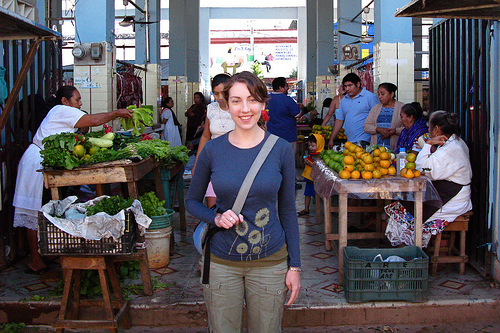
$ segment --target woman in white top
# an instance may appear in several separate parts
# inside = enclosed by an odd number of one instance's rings
[[[224,97],[223,91],[226,82],[230,79],[230,75],[223,73],[215,76],[212,80],[211,86],[215,101],[207,106],[207,113],[203,133],[200,139],[195,162],[195,167],[199,155],[205,145],[210,139],[214,139],[234,129],[235,128],[235,124],[229,112],[228,104]],[[211,183],[209,183],[205,196],[208,208],[216,204],[216,196]],[[193,166],[193,174],[195,168]]]
[[[162,102],[162,106],[163,110],[161,114],[161,121],[164,125],[164,129],[161,136],[161,140],[169,141],[171,147],[176,147],[182,145],[180,133],[179,128],[176,123],[176,119],[173,113],[172,108],[174,105],[174,100],[170,97],[166,97]]]
[[[323,120],[322,125],[323,126],[333,126],[336,117],[335,116],[336,113],[339,108],[340,102],[346,94],[346,92],[343,85],[341,84],[338,89],[338,93],[333,99],[330,105],[327,113]]]
[[[45,137],[55,134],[66,132],[75,132],[80,128],[84,128],[101,125],[119,117],[132,118],[132,111],[124,108],[107,113],[87,114],[79,109],[82,107],[81,96],[77,89],[72,86],[63,86],[57,90],[55,105],[48,113],[40,125],[34,137],[33,142],[24,153],[19,163],[18,167],[15,192],[13,202],[15,208],[14,221],[14,227],[26,227],[28,231],[28,241],[31,254],[28,266],[34,273],[42,274],[47,268],[38,251],[37,237],[38,223],[38,212],[42,205],[43,181],[43,173],[35,171],[42,168],[40,152],[43,148],[42,141]]]
[[[444,230],[448,224],[453,222],[456,218],[472,209],[470,184],[472,177],[472,171],[469,156],[469,150],[464,141],[460,138],[459,119],[457,114],[444,111],[436,111],[431,114],[429,122],[429,134],[430,138],[426,141],[415,162],[417,169],[425,171],[425,175],[430,178],[442,201],[442,208],[433,207],[424,203],[423,218],[423,237],[422,246],[426,248],[431,237]],[[386,235],[394,246],[402,244],[414,245],[414,228],[413,207],[406,202],[389,204],[385,209],[390,217],[386,231]]]

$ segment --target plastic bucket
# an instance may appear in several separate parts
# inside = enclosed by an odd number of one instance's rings
[[[149,267],[154,269],[159,268],[163,268],[169,264],[170,242],[172,231],[172,226],[160,229],[152,230],[146,230],[145,235],[147,253],[148,257],[148,261]]]
[[[173,215],[175,211],[171,209],[166,209],[167,213],[164,215],[155,216],[151,217],[152,221],[147,230],[153,230],[166,228],[171,226],[172,218]]]

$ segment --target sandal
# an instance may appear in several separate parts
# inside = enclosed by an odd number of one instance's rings
[[[309,211],[305,210],[301,210],[303,211],[298,212],[298,216],[308,215],[309,213]]]

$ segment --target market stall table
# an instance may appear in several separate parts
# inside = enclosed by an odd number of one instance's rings
[[[382,199],[415,201],[415,245],[422,248],[422,216],[423,202],[428,201],[439,206],[441,201],[437,192],[429,179],[423,176],[413,179],[409,179],[398,176],[387,176],[383,178],[366,180],[360,179],[354,180],[342,179],[321,160],[317,160],[313,165],[311,173],[317,196],[317,208],[319,199],[323,199],[325,232],[325,248],[330,251],[332,241],[338,241],[337,254],[339,265],[339,283],[343,285],[343,250],[349,239],[368,239],[385,237],[383,232],[364,233],[360,235],[348,234],[348,212],[359,211],[348,208],[348,198],[367,199]],[[338,211],[339,215],[338,233],[333,233],[331,213],[337,211],[337,207],[331,207],[331,195],[339,195]],[[362,207],[362,211],[368,211],[366,207]],[[317,209],[317,218],[320,213]]]
[[[102,185],[110,183],[126,183],[128,188],[128,196],[134,198],[138,198],[138,191],[137,182],[150,172],[154,172],[156,192],[160,200],[164,200],[164,194],[160,171],[161,161],[152,158],[148,158],[137,162],[132,162],[128,160],[124,160],[100,163],[81,167],[71,170],[43,168],[44,186],[50,189],[53,201],[59,199],[59,188],[66,186],[89,185],[93,184],[96,185],[96,191],[98,196],[103,195]],[[150,273],[148,265],[147,254],[145,250],[139,250],[139,252],[127,255],[116,256],[113,261],[126,261],[139,260],[140,264],[142,281],[145,295],[152,295],[153,291]]]

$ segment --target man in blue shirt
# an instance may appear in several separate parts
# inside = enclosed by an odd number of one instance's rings
[[[269,120],[267,123],[267,129],[270,133],[280,137],[291,143],[294,149],[294,144],[297,140],[297,129],[296,116],[301,112],[297,104],[291,97],[287,96],[289,86],[284,77],[279,77],[274,79],[272,83],[273,87],[273,92],[269,95],[270,99],[268,102],[267,107],[269,111]]]
[[[361,81],[358,75],[354,73],[349,73],[343,78],[342,83],[347,94],[340,103],[339,110],[336,115],[336,119],[334,125],[328,145],[330,149],[333,145],[333,141],[340,129],[344,126],[346,136],[348,141],[353,142],[366,141],[370,143],[371,135],[364,132],[363,126],[371,108],[379,103],[378,97],[361,86]]]

